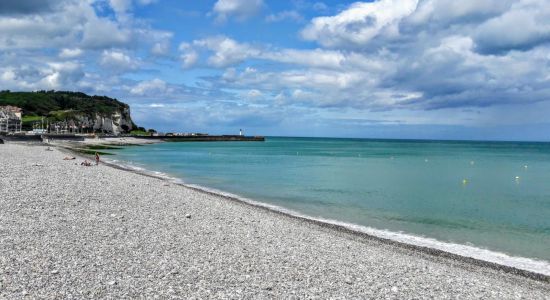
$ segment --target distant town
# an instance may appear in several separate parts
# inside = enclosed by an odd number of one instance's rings
[[[40,116],[32,116],[25,118],[22,113],[24,110],[16,106],[6,105],[8,106],[0,106],[0,135],[5,139],[31,140],[34,137],[46,138],[77,139],[83,139],[84,137],[105,136],[128,136],[175,141],[263,141],[264,137],[255,136],[251,137],[245,137],[241,128],[238,135],[210,135],[207,133],[158,132],[153,129],[146,129],[142,127],[138,127],[134,130],[125,132],[116,130],[115,126],[102,127],[99,129],[87,119],[80,121],[72,119],[51,122],[48,117]],[[115,124],[119,120],[111,120],[112,117],[107,119]],[[101,123],[105,124],[105,118],[101,118]],[[110,128],[114,130],[107,130]]]
[[[95,130],[90,122],[81,122],[71,119],[60,121],[50,122],[47,117],[41,116],[31,116],[26,127],[24,131],[22,109],[18,107],[9,105],[7,106],[0,106],[0,134],[88,134],[97,134],[118,135],[117,132],[112,132],[104,130]],[[188,133],[172,132],[164,133],[151,129],[146,130],[142,127],[138,127],[134,131],[126,133],[126,135],[161,136],[208,136],[208,133]],[[242,130],[238,133],[242,136]],[[29,130],[29,125],[33,127]]]
[[[0,133],[17,133],[22,131],[22,109],[18,107],[12,106],[0,106]]]

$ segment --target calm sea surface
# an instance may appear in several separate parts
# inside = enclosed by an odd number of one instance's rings
[[[151,170],[163,172],[186,182],[233,193],[237,195],[289,209],[306,215],[436,239],[440,241],[469,245],[513,255],[550,261],[550,143],[475,142],[303,138],[267,138],[265,142],[164,143],[116,150],[114,159]]]

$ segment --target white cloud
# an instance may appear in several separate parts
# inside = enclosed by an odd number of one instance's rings
[[[313,4],[312,8],[317,11],[324,11],[328,10],[328,6],[325,3],[321,2],[317,2]]]
[[[180,59],[182,63],[182,68],[187,69],[192,67],[197,63],[199,56],[198,54],[189,43],[181,43],[179,47],[180,53],[181,51]]]
[[[346,56],[340,51],[318,49],[308,50],[286,49],[265,49],[245,43],[240,43],[230,38],[222,36],[218,36],[194,41],[190,43],[182,43],[179,48],[182,54],[181,58],[185,67],[189,67],[195,64],[199,58],[199,54],[202,50],[206,50],[209,55],[207,61],[210,66],[218,68],[225,68],[242,62],[248,59],[258,59],[267,60],[296,65],[302,65],[311,67],[332,68],[339,68],[346,62]]]
[[[214,55],[209,58],[209,63],[214,66],[218,67],[222,67],[240,62],[249,57],[256,55],[260,51],[246,44],[240,44],[233,40],[228,38],[222,38],[218,39],[204,41],[203,45],[210,49],[216,50],[215,51]]]
[[[52,89],[64,89],[77,90],[81,81],[85,76],[82,65],[78,62],[72,61],[66,61],[62,62],[56,61],[49,61],[45,62],[38,62],[35,64],[16,64],[0,67],[0,86],[6,89],[23,90]]]
[[[297,22],[301,22],[304,18],[296,11],[294,10],[290,10],[292,11],[283,11],[276,14],[271,14],[265,17],[266,22],[271,22],[269,23],[276,22],[280,22],[285,20],[289,20]]]
[[[138,0],[138,3],[141,5],[149,5],[157,2],[159,0]]]
[[[124,13],[131,9],[132,7],[132,0],[109,0],[109,3],[113,10],[117,13]]]
[[[262,92],[256,89],[252,89],[247,92],[247,98],[255,99],[260,97],[263,96]]]
[[[182,65],[183,68],[185,69],[190,68],[195,65],[198,59],[198,55],[196,52],[192,51],[190,52],[188,52],[181,55]]]
[[[107,0],[111,8],[116,14],[117,19],[123,21],[127,21],[132,19],[131,15],[130,15],[133,11],[135,5],[146,6],[151,4],[157,2],[157,0]]]
[[[475,40],[479,50],[483,52],[487,52],[491,53],[495,52],[506,51],[513,49],[528,49],[545,42],[550,42],[550,6],[547,1],[541,0],[525,0],[514,4],[511,9],[503,14],[490,19],[479,26],[474,33]]]
[[[305,91],[301,89],[297,89],[292,92],[292,98],[300,100],[308,99],[312,97],[313,95],[312,93]]]
[[[267,59],[279,62],[292,64],[295,65],[301,65],[313,67],[336,68],[341,67],[347,57],[340,52],[320,49],[306,50],[284,49],[276,51],[270,51],[262,53],[259,58]]]
[[[12,67],[4,67],[0,69],[0,83],[4,89],[31,89],[35,87],[35,78],[28,78],[24,75],[22,71]]]
[[[0,49],[37,48],[47,45],[48,41],[52,45],[56,45],[70,43],[71,39],[72,29],[68,28],[65,24],[52,22],[52,20],[47,20],[35,16],[13,17],[0,17],[0,32],[3,32],[0,36]]]
[[[84,53],[81,49],[77,48],[70,49],[68,48],[62,48],[59,54],[60,59],[61,58],[75,58],[80,56]]]
[[[83,28],[83,32],[82,43],[83,47],[95,49],[100,49],[114,47],[123,47],[132,42],[132,30],[121,28],[116,22],[107,20],[93,19],[86,23]]]
[[[64,5],[62,10],[47,12],[42,15],[31,14],[17,17],[8,16],[0,17],[0,30],[2,34],[0,37],[0,48],[15,49],[28,48],[57,47],[55,46],[70,47],[77,46],[80,38],[83,34],[85,39],[89,39],[92,33],[99,29],[107,27],[107,29],[100,31],[95,39],[100,40],[111,39],[120,35],[120,29],[111,21],[97,17],[93,7],[84,2],[78,3],[69,2]]]
[[[156,42],[151,49],[151,53],[155,55],[164,55],[168,54],[170,50],[170,46],[169,42]]]
[[[285,96],[284,92],[280,92],[273,98],[277,101],[282,101],[286,100],[286,94]]]
[[[481,19],[500,14],[506,11],[515,0],[486,1],[470,0],[454,1],[456,0],[422,0],[415,11],[408,20],[414,23],[424,26],[430,26],[429,22],[435,23],[439,26],[443,27],[448,24],[459,22],[479,22]]]
[[[169,56],[171,49],[171,41],[173,37],[173,33],[172,32],[152,30],[148,29],[149,30],[144,30],[140,31],[141,38],[148,40],[152,43],[151,49],[150,51],[152,55],[157,56]]]
[[[60,3],[55,10],[39,10],[33,13],[19,15],[9,14],[4,15],[0,12],[0,49],[21,49],[62,48],[72,49],[77,48],[84,50],[89,49],[130,48],[148,44],[152,47],[157,42],[163,47],[171,37],[171,33],[164,31],[153,30],[144,22],[135,20],[132,15],[128,14],[122,19],[114,19],[100,16],[94,7],[95,2],[66,0]],[[117,9],[123,9],[124,3],[120,3]]]
[[[210,51],[213,53],[208,59],[208,64],[213,67],[222,68],[241,62],[250,57],[257,56],[261,51],[252,46],[244,43],[239,43],[232,39],[223,36],[219,36],[193,41],[192,44],[186,43],[182,43],[179,48],[183,53],[182,58],[184,66],[191,66],[198,60],[198,52],[194,49],[205,49]]]
[[[213,12],[217,15],[217,20],[220,22],[224,22],[230,17],[235,17],[239,20],[243,20],[252,16],[258,13],[261,9],[263,5],[263,0],[218,0],[215,4],[213,8]]]
[[[16,79],[16,75],[14,71],[10,69],[6,69],[8,70],[4,70],[2,73],[1,79],[4,81],[14,81]]]
[[[76,83],[84,77],[84,73],[80,64],[73,62],[66,62],[62,63],[49,63],[49,69],[43,71],[47,75],[41,80],[41,85],[53,89],[66,88]]]
[[[100,62],[101,66],[112,70],[118,72],[123,72],[136,69],[139,65],[139,63],[131,58],[131,57],[123,52],[115,50],[104,50],[101,56]]]
[[[134,95],[143,96],[155,94],[162,94],[166,93],[170,91],[170,89],[165,81],[160,79],[156,78],[148,81],[142,81],[137,84],[133,87],[129,89],[129,92]]]
[[[164,108],[165,106],[164,104],[160,103],[152,103],[148,105],[149,107],[154,108]]]
[[[148,49],[167,55],[169,51],[169,43],[173,33],[152,29],[147,20],[140,20],[129,14],[122,20],[118,18],[104,17],[102,13],[110,4],[117,5],[118,11],[131,9],[131,5],[124,9],[123,2],[111,3],[107,0],[95,1],[64,0],[50,1],[21,0],[10,4],[0,0],[0,86],[14,90],[64,89],[88,92],[100,91],[106,94],[120,91],[125,79],[120,79],[120,73],[130,70],[137,70],[141,63],[141,59],[132,57],[130,53],[143,53]],[[155,2],[134,0],[134,4],[145,5]],[[95,65],[101,65],[104,69],[98,69]]]
[[[317,41],[322,45],[328,47],[354,47],[363,45],[380,34],[396,34],[395,27],[399,21],[413,12],[418,4],[418,0],[381,0],[373,2],[358,2],[352,5],[347,9],[335,16],[314,18],[311,22],[302,32],[302,36],[307,40]]]

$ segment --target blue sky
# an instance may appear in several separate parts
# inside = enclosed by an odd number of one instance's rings
[[[77,90],[92,94],[112,96],[131,104],[133,117],[138,124],[163,131],[204,132],[215,134],[236,133],[241,128],[248,134],[306,136],[523,140],[550,140],[550,4],[544,0],[429,0],[319,1],[218,0],[206,1],[158,0],[2,0],[0,9],[0,89],[21,90]]]

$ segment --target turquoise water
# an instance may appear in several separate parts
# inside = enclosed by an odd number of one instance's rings
[[[550,261],[550,143],[473,142],[344,139],[298,138],[268,138],[265,142],[164,143],[116,150],[116,159],[181,178],[184,182],[222,190],[248,198],[293,210],[306,215],[437,239],[441,241],[469,245],[513,255]]]

